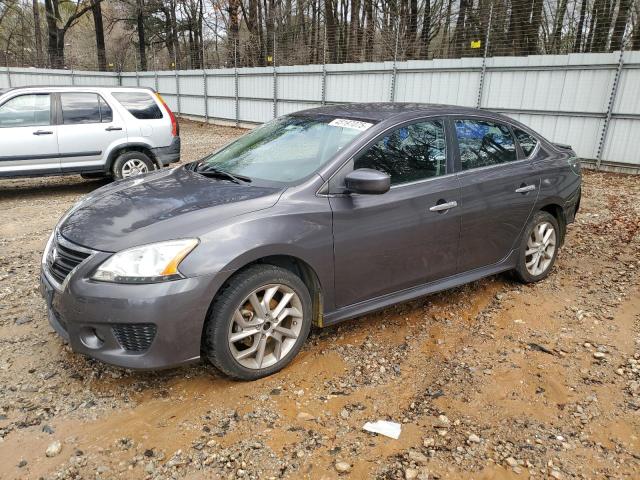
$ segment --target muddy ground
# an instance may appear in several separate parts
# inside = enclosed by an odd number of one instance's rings
[[[503,274],[314,333],[298,358],[282,372],[254,383],[231,382],[204,364],[160,373],[138,373],[112,368],[70,352],[47,324],[45,305],[38,292],[39,259],[47,236],[63,212],[81,196],[102,184],[74,177],[0,181],[0,478],[7,478],[159,478],[294,478],[482,478],[640,478],[640,177],[585,172],[582,208],[550,277],[537,285],[522,286]],[[184,161],[192,160],[241,133],[237,129],[201,125],[182,122]],[[364,422],[385,419],[403,423],[398,441],[362,431]]]

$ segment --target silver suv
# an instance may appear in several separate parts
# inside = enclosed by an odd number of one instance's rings
[[[29,87],[0,90],[0,177],[79,174],[86,178],[109,176],[119,179],[137,175],[180,160],[179,126],[174,115],[160,96],[151,89],[112,87]]]

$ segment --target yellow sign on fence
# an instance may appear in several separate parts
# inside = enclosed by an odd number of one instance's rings
[[[470,48],[473,49],[477,49],[481,48],[481,40],[472,40],[470,43]]]

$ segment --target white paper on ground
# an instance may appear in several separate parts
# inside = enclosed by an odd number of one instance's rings
[[[368,422],[363,426],[363,430],[384,435],[394,439],[398,439],[400,435],[401,431],[401,424],[394,422],[387,421],[383,420],[379,420],[375,422]]]

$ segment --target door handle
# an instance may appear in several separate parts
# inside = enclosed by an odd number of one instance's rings
[[[53,131],[38,130],[34,132],[33,131],[33,135],[38,135],[36,136],[45,135],[49,135],[53,134]]]
[[[122,127],[121,127],[110,126],[105,129],[107,131],[121,131],[122,129]]]
[[[450,201],[452,202],[448,202],[437,204],[428,209],[432,212],[442,212],[448,210],[452,208],[457,207],[457,201]]]
[[[536,189],[536,186],[532,184],[533,185],[528,185],[522,184],[522,185],[514,191],[517,193],[523,193],[521,194],[527,193]]]

